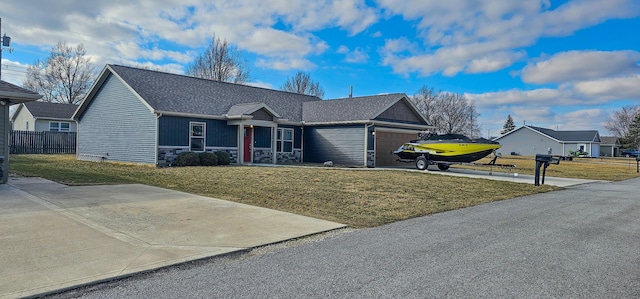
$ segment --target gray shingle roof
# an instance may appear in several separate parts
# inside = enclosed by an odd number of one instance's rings
[[[41,118],[64,119],[70,119],[78,107],[77,105],[71,104],[66,104],[43,102],[28,102],[23,104],[35,118]]]
[[[8,99],[14,103],[19,103],[27,101],[33,101],[42,97],[37,93],[4,81],[0,80],[0,99]]]
[[[303,104],[303,118],[305,122],[313,123],[320,122],[335,122],[357,120],[371,120],[375,118],[381,113],[406,95],[400,93],[383,95],[348,98],[329,100],[318,102],[307,102]]]
[[[530,128],[537,131],[549,136],[560,141],[579,142],[577,141],[594,142],[600,142],[599,134],[597,130],[568,131],[557,131],[550,129],[532,126],[527,126]]]
[[[600,136],[601,144],[605,145],[620,145],[618,137],[610,136]]]
[[[155,110],[159,111],[221,116],[228,113],[234,105],[246,103],[265,103],[283,118],[292,121],[302,122],[302,103],[306,102],[323,101],[318,97],[243,85],[215,81],[174,74],[115,65],[107,65],[121,78]]]
[[[228,112],[227,111],[228,116],[234,116],[249,115],[260,109],[264,108],[266,106],[262,103],[244,103],[240,104],[237,104],[231,107]],[[273,112],[275,113],[274,117],[280,117],[278,113],[274,111]]]

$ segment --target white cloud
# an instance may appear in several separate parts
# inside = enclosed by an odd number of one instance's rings
[[[573,96],[569,90],[548,89],[522,90],[514,89],[509,91],[497,92],[491,92],[479,94],[474,94],[466,93],[465,96],[476,103],[480,107],[496,107],[512,105],[543,106],[566,106],[581,103],[581,100]]]
[[[188,58],[190,53],[181,54],[169,48],[189,48],[196,52],[208,44],[210,36],[215,33],[241,49],[256,54],[265,61],[279,61],[271,64],[280,69],[311,65],[307,57],[320,54],[329,48],[326,42],[318,39],[310,32],[327,28],[338,28],[354,36],[378,21],[376,9],[367,6],[364,0],[328,0],[307,2],[279,0],[265,1],[259,0],[215,1],[193,0],[165,0],[161,2],[149,0],[132,1],[112,1],[108,2],[70,1],[32,4],[28,1],[3,1],[0,5],[0,11],[11,11],[12,15],[4,17],[4,29],[20,32],[20,36],[14,36],[15,41],[24,45],[33,45],[49,48],[59,40],[65,40],[70,44],[83,43],[101,63],[122,59],[164,59],[182,63]],[[287,66],[283,65],[287,60],[295,63]],[[143,53],[142,48],[151,48]]]
[[[2,80],[21,87],[23,81],[26,77],[28,65],[18,62],[10,60],[3,58],[0,64],[0,66],[2,69]]]
[[[249,82],[246,84],[248,85],[256,87],[264,88],[269,89],[274,89],[273,85],[269,83],[258,80],[257,81]]]
[[[610,78],[579,82],[574,86],[574,90],[579,93],[591,98],[598,98],[603,101],[621,99],[633,99],[637,100],[640,99],[640,75],[634,75],[634,76]]]
[[[337,52],[345,55],[345,59],[344,61],[351,63],[366,63],[369,57],[365,50],[359,47],[357,47],[352,51],[350,51],[348,47],[347,47],[343,45],[338,48]]]
[[[637,64],[640,59],[640,52],[632,51],[570,51],[557,54],[545,60],[529,64],[522,70],[522,78],[524,82],[541,84],[548,83],[561,83],[571,81],[587,80],[627,74],[634,74],[640,72],[640,66]]]
[[[467,69],[466,70],[467,73],[483,73],[490,72],[506,68],[525,55],[525,53],[521,51],[519,52],[511,52],[503,51],[489,54],[483,57],[471,60]]]
[[[391,65],[396,73],[417,72],[424,76],[441,72],[446,75],[451,76],[463,71],[472,73],[498,70],[510,66],[514,60],[523,56],[520,48],[531,45],[541,37],[551,37],[566,36],[580,29],[589,27],[613,18],[626,18],[640,15],[640,4],[634,0],[612,0],[616,3],[593,0],[571,1],[552,9],[547,0],[533,1],[489,0],[467,1],[421,1],[381,0],[379,4],[392,14],[401,14],[405,19],[418,21],[418,35],[424,38],[424,46],[420,53],[412,55],[401,55],[392,49],[389,44],[385,45],[383,61],[387,65]],[[511,53],[499,60],[492,56],[496,53]]]
[[[269,59],[261,58],[256,61],[256,66],[277,70],[308,70],[313,68],[317,65],[306,59],[300,58],[273,58]]]

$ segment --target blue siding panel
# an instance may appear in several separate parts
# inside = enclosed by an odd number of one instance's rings
[[[106,80],[82,116],[78,124],[78,156],[83,157],[89,155],[104,156],[108,160],[146,164],[156,164],[156,146],[157,122],[155,114],[140,100],[118,79],[111,74]]]
[[[330,160],[337,164],[358,165],[365,165],[365,143],[364,138],[365,130],[364,125],[360,126],[343,126],[321,127],[305,127],[304,136],[304,158],[305,162],[310,162],[319,163]]]
[[[159,136],[158,138],[159,146],[189,146],[189,138],[190,122],[201,122],[206,123],[206,146],[223,147],[237,147],[237,126],[229,126],[225,120],[217,120],[196,118],[167,116],[162,116],[159,120]]]
[[[254,127],[254,146],[260,148],[271,148],[271,128],[269,127]]]

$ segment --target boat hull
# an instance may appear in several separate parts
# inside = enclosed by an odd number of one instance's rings
[[[427,160],[432,161],[458,163],[467,163],[479,160],[489,155],[497,149],[501,147],[498,143],[457,143],[438,142],[434,143],[406,143],[393,153],[401,159],[414,160],[423,155]]]

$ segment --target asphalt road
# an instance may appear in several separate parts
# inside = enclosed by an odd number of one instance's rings
[[[640,178],[621,182],[585,184],[559,191],[488,204],[395,223],[381,227],[335,233],[323,239],[315,239],[243,254],[195,262],[121,280],[62,293],[56,297],[109,298],[444,298],[529,298],[552,297],[579,298],[640,298]]]

